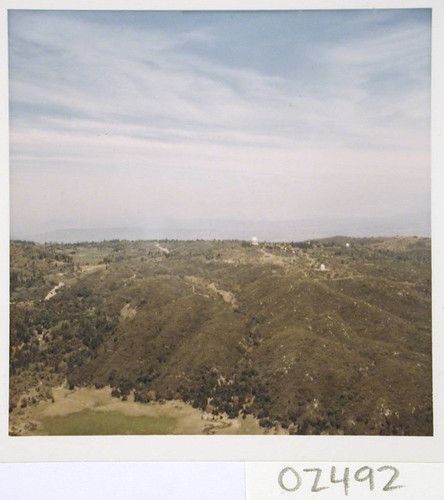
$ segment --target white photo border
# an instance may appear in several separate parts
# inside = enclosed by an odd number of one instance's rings
[[[344,461],[444,462],[444,362],[444,339],[442,333],[444,322],[444,171],[444,21],[444,4],[439,0],[393,0],[387,1],[317,0],[231,1],[215,0],[211,2],[200,0],[114,0],[0,0],[0,97],[0,153],[2,161],[0,171],[0,256],[1,260],[0,271],[0,316],[1,320],[0,351],[0,462],[70,462],[93,461],[111,462],[152,461]],[[9,309],[9,190],[8,133],[7,11],[13,9],[86,10],[233,10],[406,9],[411,8],[432,8],[432,259],[432,304],[434,435],[429,437],[371,436],[177,436],[140,436],[12,437],[8,435]]]

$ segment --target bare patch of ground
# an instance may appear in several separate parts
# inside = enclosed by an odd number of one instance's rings
[[[220,289],[215,282],[209,283],[203,279],[196,276],[185,276],[186,280],[192,284],[193,293],[209,298],[210,297],[208,294],[204,294],[197,291],[196,287],[200,287],[204,289],[208,290],[214,294],[218,295],[226,302],[230,304],[234,309],[240,306],[235,296],[232,292]]]
[[[57,285],[46,295],[44,300],[49,300],[56,295],[58,289],[59,289],[65,285],[63,282],[59,282],[59,284]]]
[[[215,283],[209,283],[208,288],[216,293],[222,297],[224,301],[230,304],[235,308],[239,306],[239,305],[233,293],[229,291],[219,289]]]
[[[130,304],[129,303],[122,307],[120,314],[122,319],[130,319],[134,317],[137,313],[137,309],[136,308],[132,308]]]
[[[191,283],[192,290],[194,294],[202,296],[206,298],[210,298],[209,294],[204,294],[198,291],[197,292],[197,287],[205,288],[206,284],[204,280],[195,276],[185,276],[185,280]]]
[[[169,253],[170,255],[170,253],[169,249],[166,248],[161,246],[161,245],[157,243],[155,246],[157,247],[155,248],[157,248],[163,252],[168,255]]]
[[[54,402],[44,401],[35,406],[30,406],[26,408],[15,409],[10,416],[10,432],[15,435],[45,435],[44,425],[51,421],[51,417],[65,417],[88,410],[101,413],[116,412],[129,418],[134,417],[150,417],[160,422],[164,419],[175,423],[171,434],[263,434],[268,431],[260,427],[256,419],[251,416],[244,418],[229,419],[226,415],[214,415],[194,408],[190,405],[180,401],[153,402],[145,404],[134,401],[131,395],[126,402],[112,397],[110,386],[101,389],[87,388],[82,388],[71,391],[63,387],[53,389]]]
[[[106,268],[106,264],[98,264],[96,265],[80,265],[80,268],[81,272],[89,272],[100,269],[104,269]]]

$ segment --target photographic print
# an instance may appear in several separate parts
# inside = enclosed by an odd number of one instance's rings
[[[431,302],[431,190],[430,179],[431,9],[371,9],[365,10],[209,11],[94,11],[8,10],[10,170],[10,267],[9,436],[152,435],[288,435],[433,436]]]

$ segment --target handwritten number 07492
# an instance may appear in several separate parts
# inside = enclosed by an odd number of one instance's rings
[[[278,478],[278,483],[280,488],[288,492],[295,492],[302,486],[302,477],[293,467],[285,467],[280,472]],[[370,491],[375,490],[375,473],[374,469],[368,466],[364,466],[355,471],[353,477],[356,482],[363,482],[368,481]],[[392,475],[381,490],[385,492],[405,487],[401,485],[394,484],[399,477],[400,473],[396,467],[385,465],[377,469],[377,472],[381,473],[385,471],[392,471]],[[320,468],[311,468],[309,469],[303,469],[303,472],[314,474],[312,481],[311,492],[316,493],[329,488],[326,484],[322,484],[322,476],[323,470]],[[349,466],[345,468],[342,478],[337,477],[336,467],[332,466],[330,472],[330,483],[343,483],[344,489],[344,493],[347,497],[350,487],[350,471]]]

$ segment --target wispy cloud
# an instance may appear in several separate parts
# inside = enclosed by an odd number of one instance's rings
[[[204,205],[209,215],[228,218],[240,213],[246,217],[282,218],[297,213],[346,211],[371,214],[423,209],[429,193],[430,23],[421,11],[357,12],[352,19],[349,13],[327,13],[289,13],[284,27],[277,13],[241,15],[230,28],[218,13],[190,17],[180,25],[169,13],[157,14],[156,23],[150,21],[150,13],[140,13],[147,22],[117,21],[117,17],[97,18],[94,14],[15,11],[10,18],[11,192],[14,224],[25,224],[39,213],[42,228],[53,210],[64,211],[80,221],[95,204],[96,221],[105,224],[115,212],[114,199],[129,218],[163,211],[189,217],[200,215]],[[362,196],[371,188],[379,193],[367,207],[350,195],[351,189]],[[54,181],[71,186],[63,204],[53,195]],[[156,195],[148,203],[139,188],[156,182]],[[287,29],[286,51],[281,50],[283,29]],[[217,205],[222,197],[234,204]],[[227,39],[228,28],[238,40]],[[218,195],[209,201],[209,190]],[[258,32],[263,53],[257,47]]]

